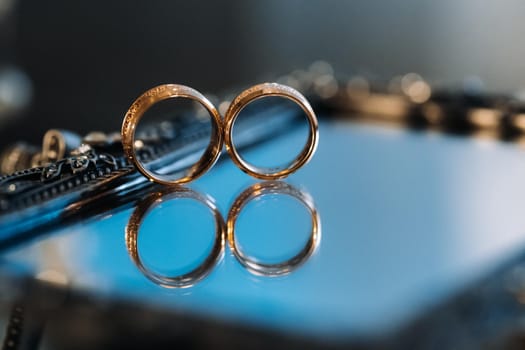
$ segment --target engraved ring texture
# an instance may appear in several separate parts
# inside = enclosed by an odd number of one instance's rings
[[[275,180],[284,178],[296,171],[308,162],[316,151],[318,140],[318,122],[315,113],[307,99],[300,93],[296,90],[288,86],[276,83],[263,83],[254,86],[242,92],[233,100],[228,109],[225,116],[225,133],[224,137],[227,150],[233,161],[242,171],[256,178],[266,180]],[[254,101],[269,96],[276,96],[288,99],[298,104],[306,115],[309,126],[309,135],[305,145],[298,156],[282,170],[276,170],[259,167],[249,163],[241,157],[236,148],[233,138],[233,129],[236,119],[244,108],[250,103]]]
[[[210,169],[216,162],[221,152],[223,143],[223,130],[221,118],[219,113],[212,103],[203,95],[194,89],[183,85],[173,84],[166,84],[158,86],[147,91],[135,100],[128,110],[124,118],[121,131],[123,148],[125,154],[135,166],[139,172],[145,176],[151,181],[166,185],[170,185],[186,183],[194,180],[202,175]],[[210,115],[211,126],[211,134],[210,141],[202,156],[194,165],[192,165],[185,175],[176,179],[170,179],[147,169],[138,159],[134,145],[135,133],[138,124],[146,111],[157,102],[173,98],[187,98],[195,101],[201,104],[207,110]]]

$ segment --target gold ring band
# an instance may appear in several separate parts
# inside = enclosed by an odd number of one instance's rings
[[[194,180],[202,175],[214,165],[218,158],[221,152],[223,143],[223,130],[221,118],[219,113],[212,103],[203,95],[195,89],[183,85],[171,84],[166,84],[158,86],[147,91],[135,100],[128,110],[124,118],[121,131],[123,148],[125,154],[140,172],[151,181],[166,185],[170,185],[186,183]],[[134,143],[136,129],[139,122],[147,110],[156,103],[170,98],[187,98],[195,101],[201,104],[209,112],[212,127],[211,132],[210,143],[199,160],[190,168],[185,176],[177,179],[169,179],[161,175],[147,169],[139,160],[136,153]]]
[[[278,181],[256,183],[244,191],[236,198],[229,212],[226,225],[227,229],[227,238],[230,249],[236,258],[247,270],[256,275],[277,276],[288,274],[307,261],[319,245],[321,234],[320,218],[310,195],[302,191],[287,183]],[[235,236],[235,227],[236,221],[243,208],[252,200],[269,194],[279,194],[291,196],[296,199],[306,207],[310,214],[312,227],[310,236],[308,241],[300,252],[288,260],[281,263],[271,263],[271,264],[259,262],[247,256],[238,246]]]
[[[252,87],[242,92],[233,100],[226,113],[225,118],[225,142],[227,150],[235,164],[246,173],[256,178],[267,180],[275,180],[284,178],[296,171],[309,161],[315,152],[318,142],[318,122],[314,111],[306,98],[296,90],[288,86],[275,83],[263,83]],[[268,96],[278,96],[289,99],[298,104],[305,113],[309,124],[309,137],[304,147],[298,157],[294,160],[284,169],[274,172],[268,169],[255,166],[245,161],[238,152],[234,144],[233,135],[233,128],[236,120],[241,111],[250,103]]]
[[[200,194],[190,189],[179,187],[172,187],[160,192],[153,193],[141,201],[136,207],[129,220],[125,230],[125,241],[128,252],[132,260],[139,270],[151,281],[161,286],[168,288],[184,288],[191,287],[209,274],[213,268],[221,259],[224,253],[225,237],[225,223],[223,217],[211,198]],[[167,276],[161,275],[147,268],[143,263],[140,257],[138,249],[138,237],[140,226],[149,212],[156,206],[163,202],[173,199],[179,199],[184,198],[193,199],[205,205],[212,213],[215,220],[215,238],[213,246],[209,254],[201,264],[190,272],[177,276]]]

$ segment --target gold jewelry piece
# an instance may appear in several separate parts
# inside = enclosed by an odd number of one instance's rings
[[[251,272],[258,275],[275,276],[288,274],[304,263],[313,253],[319,245],[321,235],[320,218],[310,195],[297,189],[293,186],[287,183],[275,181],[264,182],[253,185],[239,195],[235,200],[228,214],[227,223],[227,235],[229,246],[233,254],[241,264]],[[287,261],[280,263],[268,264],[256,261],[245,254],[239,247],[235,238],[235,223],[241,211],[251,200],[270,194],[281,194],[290,196],[296,199],[304,205],[310,213],[311,217],[312,230],[308,241],[302,250],[296,255]]]
[[[224,220],[220,212],[211,198],[200,194],[190,189],[176,186],[160,192],[153,193],[141,201],[134,210],[125,229],[125,239],[127,250],[132,260],[139,270],[151,281],[161,286],[168,288],[186,288],[194,285],[208,275],[224,254],[225,236],[226,229]],[[186,198],[195,200],[205,205],[211,212],[215,220],[215,238],[213,246],[209,254],[203,262],[193,270],[183,275],[170,277],[161,275],[145,267],[140,257],[138,249],[138,237],[140,226],[147,214],[156,206],[163,202],[181,198]]]
[[[267,180],[274,180],[284,178],[296,171],[309,161],[315,152],[318,142],[318,122],[314,111],[306,98],[296,90],[288,86],[275,83],[263,83],[252,87],[244,91],[233,100],[226,113],[225,118],[225,142],[227,150],[235,164],[246,173],[256,178]],[[298,157],[289,164],[285,169],[274,172],[269,169],[258,167],[248,163],[242,158],[235,147],[233,137],[233,128],[236,120],[241,111],[250,103],[268,96],[278,96],[289,99],[298,104],[305,113],[309,124],[309,137],[304,147]]]
[[[123,148],[126,155],[140,172],[151,181],[166,185],[180,184],[190,182],[201,176],[213,166],[217,160],[221,152],[223,143],[223,130],[221,118],[219,113],[212,103],[203,95],[194,89],[186,86],[174,84],[166,84],[158,86],[147,91],[135,100],[125,115],[121,131]],[[187,175],[173,180],[149,170],[138,160],[136,153],[134,144],[136,127],[146,111],[153,105],[158,102],[173,98],[187,98],[196,101],[206,108],[210,115],[211,125],[212,125],[210,143],[197,163],[194,164],[188,171]]]

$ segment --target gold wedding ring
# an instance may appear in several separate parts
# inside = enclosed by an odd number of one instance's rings
[[[198,193],[190,189],[176,186],[168,188],[161,192],[154,193],[139,202],[132,214],[125,229],[125,241],[128,252],[132,260],[139,270],[151,281],[161,286],[168,288],[184,288],[191,287],[209,274],[222,257],[224,253],[225,238],[226,232],[225,223],[223,218],[212,199],[207,196]],[[209,209],[213,216],[215,221],[215,237],[212,249],[203,262],[190,272],[177,276],[165,276],[157,273],[146,267],[140,258],[138,246],[138,237],[140,226],[149,212],[160,203],[181,198],[192,199],[203,204]]]
[[[253,274],[269,276],[279,276],[287,274],[293,271],[307,261],[319,245],[321,236],[321,229],[320,218],[314,204],[313,200],[309,194],[298,189],[288,183],[277,181],[270,181],[255,184],[244,191],[236,198],[229,212],[226,225],[227,229],[227,238],[230,249],[240,264]],[[281,263],[264,263],[256,260],[250,257],[242,251],[237,242],[235,236],[235,227],[237,219],[245,206],[251,201],[257,198],[271,194],[278,194],[291,196],[297,200],[307,208],[310,214],[312,227],[309,238],[303,249],[293,257]]]
[[[183,85],[171,84],[166,84],[158,86],[147,91],[135,100],[128,110],[124,118],[121,131],[123,148],[125,154],[140,172],[151,181],[166,185],[170,185],[186,183],[194,180],[202,175],[214,165],[218,158],[221,152],[223,143],[223,130],[221,118],[219,113],[212,103],[203,95],[194,89]],[[137,156],[135,148],[135,132],[138,124],[146,111],[155,104],[161,101],[174,98],[187,98],[195,101],[199,103],[207,110],[210,115],[211,125],[211,135],[209,144],[201,157],[187,172],[184,176],[176,179],[171,179],[164,175],[158,174],[146,168],[140,161]]]
[[[267,180],[274,180],[284,178],[296,171],[309,161],[315,152],[318,142],[318,122],[315,113],[306,98],[296,90],[288,86],[275,83],[263,83],[252,87],[242,92],[233,100],[226,113],[225,118],[225,142],[227,150],[235,164],[246,173],[256,178]],[[282,170],[277,170],[258,167],[249,163],[241,157],[235,146],[233,138],[233,128],[236,120],[242,110],[250,103],[254,101],[269,96],[279,96],[291,100],[299,105],[306,115],[309,125],[309,135],[306,144],[296,159],[291,162]]]

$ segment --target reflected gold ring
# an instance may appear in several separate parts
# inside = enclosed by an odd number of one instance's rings
[[[256,275],[273,276],[280,276],[288,274],[306,262],[312,255],[319,245],[321,237],[321,227],[320,218],[311,196],[307,193],[287,183],[278,181],[270,181],[255,184],[244,191],[236,198],[228,214],[226,225],[227,229],[227,238],[230,249],[235,257],[247,270]],[[251,201],[257,198],[271,194],[278,194],[287,195],[296,199],[308,209],[311,219],[311,230],[309,238],[307,242],[300,252],[291,258],[283,262],[277,263],[264,263],[251,258],[240,249],[235,237],[235,229],[236,221],[245,206]]]
[[[184,288],[191,287],[209,274],[217,263],[222,259],[224,252],[226,229],[224,220],[219,210],[211,198],[184,187],[174,186],[151,194],[138,203],[129,220],[125,230],[125,242],[128,253],[136,267],[151,281],[163,287],[170,288]],[[149,212],[160,203],[181,198],[193,199],[203,204],[209,209],[213,216],[215,221],[215,237],[213,245],[210,252],[201,264],[192,270],[184,274],[177,276],[165,276],[155,272],[145,266],[140,256],[138,246],[138,238],[140,226]]]

